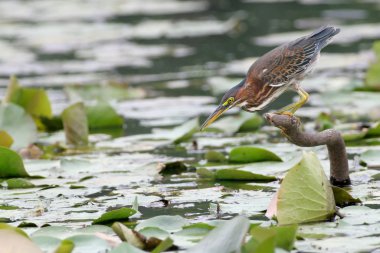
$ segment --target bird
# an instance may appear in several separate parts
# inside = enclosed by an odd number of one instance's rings
[[[216,109],[206,120],[201,126],[201,130],[205,129],[225,112],[234,107],[239,107],[243,110],[249,112],[253,112],[261,110],[272,102],[288,89],[294,90],[300,95],[300,100],[284,107],[276,112],[278,114],[286,114],[291,116],[308,101],[309,95],[299,84],[307,74],[312,70],[320,55],[320,51],[329,43],[334,36],[340,32],[340,29],[332,26],[324,26],[317,29],[310,34],[279,46],[266,53],[254,62],[250,67],[244,79],[225,93]]]

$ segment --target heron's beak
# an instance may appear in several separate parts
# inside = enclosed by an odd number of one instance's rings
[[[226,111],[231,107],[219,106],[218,107],[207,119],[202,125],[200,129],[202,131],[211,124],[217,119]]]

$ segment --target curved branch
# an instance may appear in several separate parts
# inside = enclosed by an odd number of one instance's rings
[[[327,145],[330,162],[330,182],[336,186],[343,186],[350,185],[351,183],[349,175],[349,171],[347,155],[344,141],[339,132],[333,129],[329,129],[321,132],[313,133],[306,133],[301,130],[301,122],[294,116],[280,114],[266,113],[264,116],[269,123],[282,130],[281,131],[290,142],[302,147],[310,147],[322,145]]]

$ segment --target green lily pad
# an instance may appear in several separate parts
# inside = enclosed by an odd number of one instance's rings
[[[253,233],[253,237],[243,246],[243,253],[261,253],[259,252],[273,253],[275,252],[276,244],[276,231],[269,229],[262,229],[260,228],[250,232]]]
[[[379,91],[380,89],[380,62],[376,62],[378,63],[371,64],[366,73],[365,82],[365,87],[370,89],[371,90]]]
[[[145,253],[147,252],[142,250],[138,248],[137,248],[126,242],[120,243],[117,247],[110,251],[110,253]]]
[[[74,242],[70,240],[64,239],[66,240],[62,240],[60,244],[57,249],[56,249],[54,253],[71,253],[73,250],[75,246]]]
[[[262,117],[255,113],[253,114],[249,114],[244,112],[237,115],[224,117],[213,123],[209,128],[210,130],[213,129],[217,129],[222,131],[228,134],[233,134],[239,132],[250,132],[258,130],[262,125],[264,121]]]
[[[187,167],[184,163],[180,161],[175,161],[177,162],[171,162],[163,164],[162,165],[159,173],[165,175],[179,174],[183,172],[187,171]]]
[[[85,113],[85,109],[83,103],[79,102],[72,105],[65,109],[62,113],[62,118],[65,132],[66,140],[67,144],[78,146],[88,145],[88,128],[87,117]]]
[[[70,241],[75,245],[74,248],[74,252],[108,252],[111,248],[106,241],[94,235],[89,235],[83,234],[85,235],[76,235],[69,237],[64,240],[69,241]]]
[[[95,129],[110,128],[122,128],[124,121],[124,120],[121,116],[117,114],[114,108],[107,103],[105,102],[98,102],[96,105],[92,106],[86,107],[86,112],[88,123],[88,125],[91,130]]]
[[[280,225],[282,225],[320,221],[331,219],[335,214],[335,204],[333,192],[330,184],[316,155],[311,152],[304,152],[302,161],[288,172],[282,182],[278,192],[277,213],[277,218]]]
[[[337,206],[341,207],[350,205],[354,205],[360,203],[361,203],[361,200],[359,198],[355,198],[350,195],[347,191],[339,187],[333,186],[332,187],[335,201]]]
[[[363,163],[369,168],[380,168],[380,150],[368,150],[363,153],[362,153],[360,158],[362,163]]]
[[[13,103],[18,105],[24,108],[26,112],[35,117],[48,117],[48,118],[52,116],[52,111],[50,101],[45,90],[37,88],[18,88],[14,93],[10,101]]]
[[[268,150],[262,148],[246,146],[241,146],[243,147],[238,147],[231,150],[229,156],[229,161],[232,163],[247,163],[254,162],[273,161],[282,161],[282,159],[272,152]]]
[[[12,150],[0,146],[0,178],[22,177],[29,177],[29,174],[26,172],[22,159],[19,154],[18,154]]]
[[[12,146],[10,145],[12,145],[14,141],[13,139],[6,131],[0,130],[0,146],[6,147],[8,148]]]
[[[277,178],[273,176],[269,176],[253,173],[249,171],[247,171],[236,169],[223,169],[219,170],[215,170],[215,179],[218,180],[222,180],[243,181],[273,181],[277,180]]]
[[[3,180],[5,181],[1,182],[3,186],[6,185],[6,188],[9,189],[20,189],[31,188],[35,187],[35,185],[29,181],[25,179],[21,178],[10,178],[12,179]]]
[[[56,253],[57,251],[57,246],[58,248],[61,243],[61,240],[57,238],[50,236],[35,236],[37,237],[32,237],[32,240],[42,251],[47,252],[52,252]]]
[[[223,153],[211,150],[212,151],[208,151],[205,155],[205,159],[210,163],[223,163],[227,162],[227,159]]]
[[[150,252],[152,253],[160,253],[168,249],[173,246],[173,241],[172,239],[168,237],[169,238],[167,238],[160,243],[153,251]]]
[[[119,221],[126,220],[131,216],[136,213],[136,210],[129,208],[124,208],[126,207],[110,211],[103,214],[98,218],[91,223],[94,224],[101,224],[108,223],[114,221]]]
[[[178,215],[173,216],[167,215],[161,215],[145,220],[141,221],[136,227],[135,229],[138,231],[144,228],[149,227],[155,227],[170,232],[175,232],[181,230],[183,226],[188,225],[189,221],[186,219]]]
[[[36,126],[31,116],[27,114],[23,108],[17,105],[13,104],[6,105],[0,105],[0,129],[7,132],[13,139],[13,143],[11,147],[16,150],[26,147],[31,143],[35,141],[37,137],[37,131]]]
[[[271,237],[274,231],[275,236],[275,243],[276,247],[281,248],[285,250],[290,251],[293,249],[293,246],[296,239],[296,235],[298,227],[297,225],[290,225],[286,226],[272,227],[266,228],[258,226],[254,227],[250,232],[251,236],[255,239],[259,238],[264,235],[269,233]]]
[[[241,215],[223,223],[215,228],[195,246],[188,249],[185,253],[197,253],[201,252],[214,253],[223,253],[240,252],[241,245],[249,228],[249,220]]]

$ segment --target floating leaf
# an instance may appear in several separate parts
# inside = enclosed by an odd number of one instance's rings
[[[188,121],[181,125],[169,130],[167,129],[162,129],[157,132],[157,130],[154,134],[153,137],[157,139],[166,139],[171,140],[174,144],[178,144],[185,141],[189,140],[193,135],[195,132],[199,131],[199,118],[195,118],[189,121]]]
[[[175,162],[171,162],[163,164],[162,165],[159,173],[165,175],[179,174],[186,171],[187,170],[187,166],[182,162],[181,161],[177,161]]]
[[[115,128],[120,128],[123,126],[124,120],[120,115],[118,115],[112,106],[105,102],[98,102],[96,105],[92,106],[86,107],[86,112],[88,123],[89,129]]]
[[[214,162],[215,163],[222,163],[227,162],[227,159],[223,153],[211,150],[212,151],[208,151],[205,155],[205,159],[210,163]]]
[[[75,246],[73,242],[70,240],[62,240],[59,246],[54,252],[55,253],[71,253],[73,250]]]
[[[275,252],[276,242],[276,233],[274,230],[268,229],[262,229],[259,227],[260,228],[254,231],[251,231],[251,235],[253,232],[253,236],[243,247],[243,252],[246,253],[259,253],[263,252],[268,253],[273,253]]]
[[[242,216],[237,216],[231,220],[227,221],[213,229],[208,235],[201,240],[201,242],[187,250],[186,253],[197,253],[201,252],[214,253],[223,253],[240,252],[240,248],[247,232],[249,227],[249,220]]]
[[[20,86],[18,80],[16,76],[12,75],[10,78],[10,82],[7,88],[7,89],[6,93],[2,102],[4,105],[11,102],[11,100],[15,93],[19,88]]]
[[[296,235],[298,227],[297,225],[290,225],[286,226],[272,227],[266,228],[258,226],[254,227],[250,232],[251,236],[255,239],[257,239],[261,237],[266,234],[268,234],[269,235],[265,237],[271,237],[274,233],[275,237],[275,246],[279,248],[281,248],[290,252],[293,248],[294,243],[296,239]]]
[[[138,248],[137,248],[126,242],[124,242],[122,243],[112,250],[111,249],[110,253],[145,253],[147,252],[142,250]]]
[[[83,103],[79,102],[72,105],[65,109],[62,113],[62,117],[65,133],[67,143],[72,145],[79,146],[88,145],[88,127],[87,118],[85,113],[85,109]]]
[[[239,114],[234,116],[230,116],[224,117],[213,123],[209,128],[210,130],[215,129],[221,130],[222,131],[228,134],[231,134],[239,132],[249,132],[258,130],[260,128],[264,121],[260,115],[256,114],[241,113]]]
[[[101,224],[108,223],[112,221],[117,221],[126,220],[131,216],[136,213],[136,210],[129,208],[127,208],[123,207],[125,208],[116,209],[105,213],[101,215],[98,219],[94,220],[92,224]]]
[[[380,90],[380,60],[379,62],[372,64],[368,69],[366,73],[365,82],[365,87],[371,90],[378,91]]]
[[[380,150],[368,150],[361,154],[361,162],[365,164],[369,168],[380,168]]]
[[[140,88],[132,88],[125,84],[121,83],[110,83],[103,85],[71,85],[65,87],[65,91],[71,101],[86,100],[91,100],[106,101],[127,99],[136,98],[143,98],[146,94],[144,90]]]
[[[153,251],[150,252],[152,253],[160,253],[172,247],[173,245],[173,240],[168,237],[169,238],[167,238],[160,243]]]
[[[167,215],[161,215],[145,220],[141,221],[136,227],[135,229],[138,231],[146,227],[156,227],[165,230],[169,232],[173,232],[181,230],[183,226],[187,225],[190,223],[186,219],[178,215],[173,216]]]
[[[250,172],[250,171],[241,170],[237,169],[223,169],[219,170],[215,170],[215,179],[218,180],[222,180],[243,181],[273,181],[277,180],[277,178],[273,176],[267,176]]]
[[[75,252],[108,252],[111,248],[106,241],[94,235],[88,235],[84,234],[82,235],[75,235],[67,238],[64,240],[70,241],[75,244],[74,251]]]
[[[17,105],[11,104],[6,105],[0,105],[0,129],[7,132],[14,140],[12,148],[16,150],[27,146],[35,141],[37,137],[37,130],[35,124],[33,120],[24,110],[24,109]]]
[[[36,236],[31,238],[34,243],[44,252],[53,252],[55,253],[55,251],[60,244],[61,244],[61,240],[55,237],[49,236]]]
[[[247,163],[253,162],[274,161],[282,161],[280,157],[268,150],[262,148],[246,146],[241,146],[243,147],[238,147],[231,150],[229,156],[229,161],[232,163]]]
[[[21,178],[14,178],[3,181],[2,184],[4,187],[5,185],[7,189],[20,189],[31,188],[35,187],[35,185],[29,181],[25,179]]]
[[[14,151],[7,148],[3,147],[0,146],[0,178],[22,177],[29,177],[29,175],[26,171],[21,157],[15,152]]]
[[[359,198],[355,198],[350,195],[347,191],[339,187],[333,186],[332,187],[335,201],[337,206],[342,207],[350,205],[354,205],[360,203],[361,203],[361,200]]]
[[[10,100],[10,102],[18,105],[24,108],[26,112],[35,117],[41,117],[41,116],[50,118],[52,115],[51,104],[46,92],[44,89],[34,88],[19,88],[14,91]]]
[[[332,189],[330,184],[316,155],[311,152],[304,152],[302,161],[288,172],[282,182],[278,192],[277,213],[277,218],[280,225],[284,225],[298,223],[302,223],[327,220],[332,218],[335,214],[335,203]]]
[[[11,146],[13,143],[13,139],[6,131],[0,130],[0,146],[7,147],[7,148],[11,147]]]

